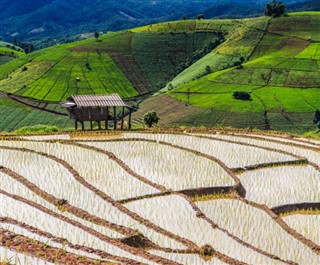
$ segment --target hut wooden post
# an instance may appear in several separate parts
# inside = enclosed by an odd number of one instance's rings
[[[118,129],[117,128],[117,123],[116,112],[116,108],[114,105],[113,109],[114,115],[114,130]]]
[[[129,109],[129,115],[128,128],[130,131],[131,127],[131,115],[132,111],[133,110]]]
[[[109,128],[108,124],[111,116],[111,122],[113,118],[113,124],[114,130],[117,130],[117,107],[122,107],[121,126],[122,131],[124,127],[125,112],[125,108],[129,108],[129,130],[131,127],[131,115],[132,111],[123,101],[118,94],[112,94],[108,95],[76,95],[69,97],[67,102],[60,105],[67,110],[71,119],[74,119],[74,124],[76,131],[78,128],[78,121],[80,123],[82,130],[85,130],[85,123],[86,121],[90,122],[89,128],[92,130],[94,129],[94,120],[98,123],[99,130],[101,130],[103,124],[101,123],[105,122],[105,129],[108,130]]]
[[[121,130],[123,130],[124,120],[124,114],[125,108],[123,105],[122,109],[122,113],[121,126]]]
[[[108,123],[109,109],[110,108],[106,107],[106,118],[105,125],[105,129],[108,130]]]

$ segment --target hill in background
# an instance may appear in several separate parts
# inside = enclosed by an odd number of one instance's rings
[[[265,4],[270,0],[259,0],[240,1],[230,0],[226,1],[218,0],[191,0],[187,1],[175,0],[163,0],[159,1],[139,0],[134,1],[130,0],[113,1],[91,0],[21,0],[2,0],[0,12],[0,36],[4,41],[12,42],[12,36],[16,36],[21,41],[31,42],[38,48],[51,45],[78,40],[87,37],[87,33],[98,31],[100,32],[115,31],[163,21],[177,20],[183,17],[194,18],[199,14],[204,14],[206,18],[236,18],[263,15]],[[294,10],[301,10],[301,6],[314,10],[315,6],[320,4],[314,1],[292,0],[285,1],[289,11],[292,3]]]
[[[1,66],[0,83],[2,94],[0,113],[5,118],[0,125],[2,130],[10,131],[22,126],[37,124],[53,124],[62,127],[71,126],[67,117],[55,113],[61,111],[58,103],[72,94],[117,93],[135,107],[139,106],[139,110],[134,114],[135,126],[141,126],[141,117],[147,111],[153,109],[159,112],[162,125],[178,125],[218,127],[227,126],[246,128],[273,129],[295,132],[304,132],[313,129],[312,119],[315,109],[320,108],[320,90],[319,86],[320,52],[320,12],[309,12],[307,13],[293,13],[286,17],[272,19],[265,17],[246,19],[188,20],[168,22],[146,26],[116,33],[102,35],[98,41],[93,38],[78,42],[55,46],[23,56]],[[251,95],[251,100],[238,100],[233,98],[234,91],[245,91]]]

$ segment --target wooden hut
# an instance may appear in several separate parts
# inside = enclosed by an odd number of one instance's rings
[[[68,98],[66,102],[60,105],[68,111],[70,118],[74,120],[75,124],[75,129],[77,130],[79,121],[84,131],[85,127],[84,122],[89,121],[91,130],[93,129],[93,122],[97,122],[100,130],[102,128],[101,123],[104,122],[105,124],[105,129],[109,129],[108,128],[109,121],[113,122],[113,127],[115,131],[117,128],[117,109],[121,107],[121,129],[123,129],[125,112],[125,108],[129,110],[128,128],[131,129],[131,116],[132,108],[126,105],[123,101],[118,94],[110,94],[106,95],[75,95]]]

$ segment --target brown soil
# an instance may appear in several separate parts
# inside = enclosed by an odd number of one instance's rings
[[[292,212],[307,211],[320,211],[320,202],[310,203],[308,203],[304,202],[306,203],[301,203],[278,206],[270,209],[276,214],[279,215],[290,213]]]
[[[38,241],[29,239],[29,238],[16,234],[4,229],[0,228],[0,245],[9,248],[14,251],[22,253],[26,253],[31,256],[37,257],[52,263],[57,262],[68,265],[78,264],[85,265],[92,265],[99,264],[104,265],[117,264],[115,263],[106,262],[94,260],[90,258],[84,257],[79,256],[75,254],[67,252],[61,249],[55,248]],[[135,262],[137,265],[142,263]]]
[[[149,111],[152,110],[156,111],[161,118],[158,125],[169,125],[178,124],[183,117],[201,111],[199,108],[194,107],[190,105],[186,105],[186,103],[175,99],[169,96],[163,94],[156,97],[152,97],[145,100],[139,105],[138,111],[133,113],[132,117],[134,122],[142,126],[142,119],[144,114]]]

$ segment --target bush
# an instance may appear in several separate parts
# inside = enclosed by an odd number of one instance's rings
[[[313,120],[314,124],[316,125],[319,130],[320,128],[320,109],[319,109],[315,111],[315,114]]]
[[[267,16],[278,17],[284,14],[286,9],[285,5],[281,2],[277,2],[274,0],[272,2],[266,5],[265,11],[265,15]]]
[[[237,91],[233,93],[233,98],[241,100],[251,100],[251,96],[250,93],[243,91]]]
[[[320,122],[320,109],[319,109],[315,111],[315,113],[314,117],[313,122],[316,123]]]
[[[143,116],[143,120],[146,125],[150,128],[155,124],[157,124],[160,119],[158,115],[155,111],[151,111],[147,113]]]
[[[205,72],[206,74],[210,74],[212,71],[210,66],[208,64],[205,68]]]
[[[28,126],[22,127],[14,131],[14,133],[20,134],[24,134],[41,133],[58,132],[59,130],[60,129],[56,126],[42,125],[36,125],[34,126]]]

